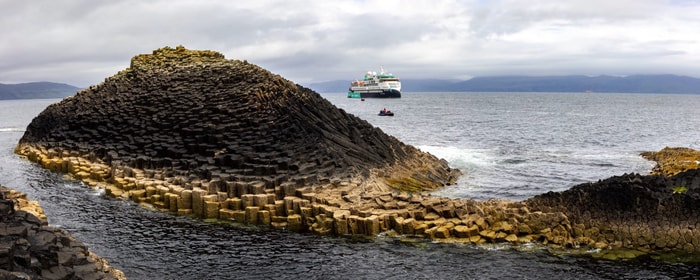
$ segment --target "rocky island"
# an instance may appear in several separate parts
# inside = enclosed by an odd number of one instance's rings
[[[650,252],[700,253],[700,176],[696,168],[674,175],[625,175],[577,186],[563,192],[543,194],[524,201],[451,199],[431,196],[429,191],[454,183],[461,172],[449,167],[446,161],[402,143],[366,122],[336,107],[316,93],[246,61],[228,60],[218,52],[191,50],[166,47],[132,58],[130,67],[104,81],[48,107],[31,122],[15,151],[48,169],[68,173],[92,186],[106,189],[109,195],[151,205],[177,214],[334,235],[373,235],[382,232],[454,242],[467,242],[477,244],[502,242],[521,243],[535,242],[559,248],[631,249],[631,257]]]

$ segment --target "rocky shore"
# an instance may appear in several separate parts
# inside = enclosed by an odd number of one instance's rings
[[[122,272],[110,266],[107,261],[89,251],[87,246],[61,230],[47,226],[47,219],[37,202],[28,200],[26,195],[0,186],[0,279],[127,279]]]
[[[152,205],[179,214],[333,235],[373,235],[381,232],[476,244],[506,242],[518,244],[536,242],[556,248],[633,249],[631,256],[651,252],[669,252],[700,253],[699,177],[696,169],[668,177],[661,175],[625,175],[574,187],[562,193],[548,193],[523,201],[480,201],[434,197],[428,192],[454,182],[461,172],[449,167],[445,161],[402,143],[366,122],[335,107],[316,93],[244,61],[228,60],[218,53],[166,47],[132,59],[130,67],[94,86],[49,107],[32,121],[16,149],[17,153],[51,170],[68,173],[95,187],[105,188],[110,195]],[[682,192],[673,190],[681,185],[687,189]]]
[[[652,169],[652,174],[671,176],[690,170],[696,169],[700,169],[700,151],[695,150],[683,147],[666,147],[657,152],[645,152],[640,155],[646,159],[657,162],[657,165]]]

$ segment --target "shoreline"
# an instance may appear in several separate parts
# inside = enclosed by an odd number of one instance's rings
[[[614,232],[630,225],[624,223],[605,226],[599,222],[593,227],[573,222],[561,208],[537,205],[529,200],[520,202],[501,200],[476,201],[468,199],[454,199],[431,196],[428,192],[412,193],[396,191],[382,186],[377,178],[341,180],[290,190],[282,198],[274,193],[265,193],[264,188],[254,183],[241,187],[253,192],[232,198],[222,193],[210,193],[210,186],[221,182],[195,180],[184,187],[158,170],[123,168],[93,162],[81,157],[62,158],[58,152],[18,145],[16,152],[47,169],[68,174],[91,187],[104,189],[107,195],[120,199],[127,199],[178,215],[190,215],[204,219],[216,219],[260,226],[266,226],[300,232],[311,232],[321,235],[375,235],[381,233],[398,236],[425,238],[440,242],[468,243],[477,245],[503,243],[518,244],[537,243],[556,250],[589,251],[590,255],[608,259],[622,259],[654,254],[698,254],[700,248],[691,237],[687,243],[643,241],[647,236],[635,236],[635,230],[625,230],[624,234]],[[659,227],[651,229],[633,221],[641,235],[659,231]],[[642,175],[631,175],[628,181],[641,180]],[[684,233],[697,238],[697,230],[691,230]],[[276,191],[284,191],[284,186],[277,186]]]

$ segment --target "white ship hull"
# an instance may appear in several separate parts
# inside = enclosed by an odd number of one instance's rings
[[[385,73],[383,70],[378,76],[375,72],[367,72],[365,75],[364,80],[352,82],[348,93],[349,98],[401,98],[401,84],[400,80],[389,73]]]

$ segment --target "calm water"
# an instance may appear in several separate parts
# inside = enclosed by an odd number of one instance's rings
[[[384,237],[369,240],[361,238],[333,238],[237,225],[209,223],[150,210],[131,203],[108,198],[100,192],[37,167],[13,154],[12,150],[33,117],[55,100],[25,100],[21,101],[0,101],[0,184],[27,193],[42,204],[51,225],[63,228],[87,244],[94,252],[109,259],[112,265],[123,270],[130,279],[343,279],[695,279],[700,273],[699,266],[643,260],[611,262],[560,254],[553,254],[535,246],[514,248],[443,244],[421,241],[406,242]],[[446,159],[466,174],[455,186],[442,190],[439,194],[454,197],[523,199],[544,191],[565,189],[578,183],[631,172],[647,173],[653,165],[638,157],[639,151],[660,149],[667,145],[700,148],[699,95],[565,94],[455,94],[449,93],[409,94],[398,100],[348,99],[342,94],[323,94],[327,99],[349,112],[367,120],[403,141]],[[379,117],[375,114],[383,107],[395,111],[396,117]]]

